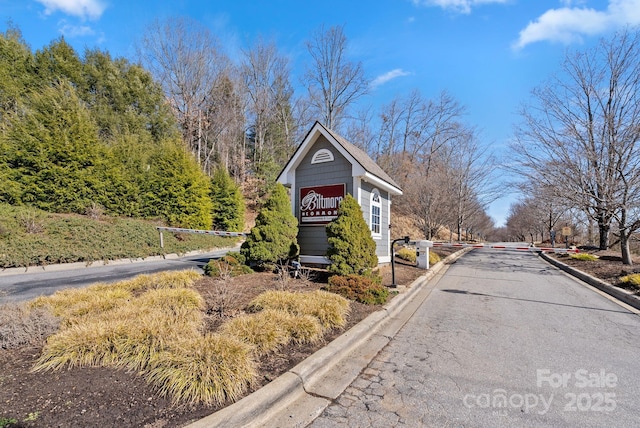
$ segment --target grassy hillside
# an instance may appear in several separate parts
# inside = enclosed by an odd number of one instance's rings
[[[159,234],[155,227],[162,223],[124,218],[102,217],[95,219],[86,216],[71,214],[53,214],[31,208],[0,204],[0,269],[74,262],[90,262],[98,260],[112,260],[124,258],[136,258],[175,253],[183,253],[194,250],[234,246],[238,239],[201,235],[164,233],[164,248],[160,248]]]

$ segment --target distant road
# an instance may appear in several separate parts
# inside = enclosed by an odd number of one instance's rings
[[[29,300],[42,295],[49,295],[60,289],[67,288],[79,288],[100,282],[115,282],[133,277],[140,274],[148,274],[163,271],[170,271],[192,269],[202,271],[203,266],[211,259],[218,259],[233,249],[227,248],[211,252],[183,257],[149,261],[139,261],[128,263],[115,263],[110,265],[78,268],[74,269],[55,268],[51,267],[47,270],[37,267],[30,267],[26,273],[7,274],[0,271],[0,304],[4,303]]]

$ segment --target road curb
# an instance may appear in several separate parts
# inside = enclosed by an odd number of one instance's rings
[[[181,254],[173,253],[162,255],[150,256],[142,258],[131,258],[111,260],[101,260],[45,265],[35,265],[24,267],[19,267],[0,269],[0,276],[5,276],[27,274],[41,272],[54,272],[108,266],[115,266],[129,264],[167,260],[178,259],[182,257],[188,257],[227,249],[232,250],[240,247],[221,248],[216,248],[205,250],[197,250],[191,251]]]
[[[640,310],[640,298],[637,296],[623,289],[614,286],[607,282],[601,280],[588,274],[563,263],[556,259],[542,252],[539,255],[546,261],[567,273],[598,289],[635,308]]]
[[[291,426],[304,427],[320,415],[333,399],[337,398],[407,321],[432,290],[425,290],[425,285],[446,265],[454,262],[472,248],[466,248],[445,258],[412,283],[406,292],[395,297],[379,311],[373,313],[324,347],[270,383],[235,403],[187,426],[189,428],[228,427]],[[424,296],[417,297],[423,292]]]

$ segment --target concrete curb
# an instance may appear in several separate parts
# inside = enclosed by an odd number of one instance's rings
[[[637,296],[623,289],[614,286],[607,282],[601,280],[588,274],[563,263],[556,259],[542,252],[539,255],[546,261],[567,273],[598,289],[635,308],[640,310],[640,297]]]
[[[162,255],[150,256],[143,258],[120,259],[112,260],[99,260],[87,262],[79,262],[45,265],[36,265],[24,267],[20,267],[0,269],[0,276],[6,276],[42,272],[54,272],[108,266],[115,266],[129,264],[167,260],[176,259],[214,252],[224,250],[234,250],[240,246],[225,248],[217,248],[206,250],[196,250],[187,252],[182,254],[173,253]]]
[[[189,425],[188,428],[223,427],[305,427],[320,415],[333,399],[337,398],[391,339],[414,313],[431,291],[426,285],[446,264],[452,263],[472,248],[466,248],[449,256],[435,265],[422,276],[413,282],[406,293],[401,293],[395,297],[381,310],[373,313],[324,347],[276,379],[248,396],[229,406]]]

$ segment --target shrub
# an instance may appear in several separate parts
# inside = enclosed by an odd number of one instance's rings
[[[0,269],[6,268],[59,263],[84,262],[89,263],[96,260],[132,259],[170,253],[184,253],[188,251],[234,246],[238,239],[202,234],[185,234],[185,240],[179,242],[173,233],[164,233],[164,248],[161,248],[156,227],[159,223],[127,218],[106,217],[99,221],[95,221],[84,216],[72,214],[51,214],[37,209],[0,203]],[[42,228],[44,233],[27,233],[21,220],[35,217]]]
[[[384,304],[387,300],[389,293],[388,289],[379,283],[376,283],[369,277],[358,275],[350,275],[346,276],[335,275],[329,278],[327,290],[340,295],[351,300],[370,305],[375,304]]]
[[[377,265],[378,261],[376,254],[376,244],[364,219],[362,211],[358,203],[351,195],[347,194],[339,206],[337,218],[326,226],[329,247],[327,251],[327,256],[331,262],[328,268],[330,272],[340,275],[361,274],[365,273]]]
[[[435,264],[441,261],[441,259],[440,255],[435,252],[431,251],[429,251],[429,264],[430,266]]]
[[[415,263],[417,262],[417,257],[416,252],[414,249],[406,248],[402,248],[396,252],[395,251],[395,255],[399,258],[410,262]]]
[[[252,263],[262,266],[266,263],[275,264],[281,263],[297,256],[299,252],[299,247],[297,243],[298,221],[292,213],[289,198],[283,184],[277,183],[274,189],[256,218],[256,224],[241,247],[240,253],[245,256],[248,263]]]
[[[599,258],[595,255],[586,253],[578,253],[576,254],[571,254],[570,257],[571,259],[583,261],[595,261]]]
[[[233,277],[245,274],[252,273],[253,271],[250,267],[244,264],[245,257],[239,254],[235,255],[228,254],[219,260],[210,260],[203,268],[205,274],[212,277],[220,278]],[[242,264],[238,259],[243,260]]]
[[[0,306],[0,348],[5,349],[12,349],[23,345],[39,343],[47,337],[57,331],[60,321],[48,310],[44,308],[31,308],[23,304],[6,304]]]

